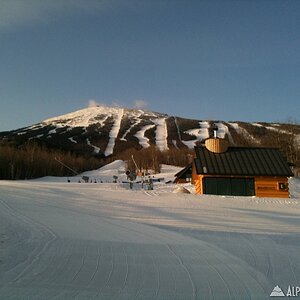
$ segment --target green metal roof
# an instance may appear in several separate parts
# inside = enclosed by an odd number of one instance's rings
[[[216,153],[209,151],[204,145],[199,147],[195,147],[196,156],[195,163],[197,174],[225,175],[257,176],[284,176],[289,177],[293,176],[291,169],[279,150],[274,148],[263,148],[229,147],[227,151],[223,153]]]

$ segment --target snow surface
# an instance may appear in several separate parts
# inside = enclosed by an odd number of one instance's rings
[[[98,106],[96,107],[91,107],[83,109],[70,113],[60,116],[48,119],[42,122],[46,124],[56,125],[58,127],[68,126],[73,127],[87,127],[98,122],[101,126],[104,122],[109,116],[118,115],[122,109],[117,107],[103,106]],[[100,120],[98,115],[106,115],[104,119]]]
[[[238,123],[228,123],[231,127],[235,129],[237,132],[241,134],[246,138],[257,144],[260,144],[259,140],[258,140],[251,135],[247,130],[241,127],[240,127]]]
[[[174,117],[175,124],[176,126],[179,139],[181,142],[182,139],[178,124],[177,119],[178,118]]]
[[[100,148],[92,144],[91,143],[89,139],[87,138],[86,140],[87,144],[93,148],[94,148],[94,153],[99,153],[100,152]]]
[[[268,299],[274,287],[278,285],[284,290],[290,285],[300,285],[300,179],[291,179],[292,199],[283,199],[244,197],[228,197],[171,193],[177,187],[173,184],[165,184],[180,168],[163,165],[161,174],[154,175],[166,181],[154,183],[154,190],[144,190],[137,182],[131,191],[127,183],[112,183],[112,176],[117,174],[119,179],[125,178],[126,165],[121,161],[116,161],[100,169],[84,173],[85,176],[106,179],[106,183],[77,183],[78,177],[70,178],[71,182],[67,184],[67,178],[50,177],[25,181],[0,181],[0,299]],[[187,184],[186,188],[193,192],[191,186]]]
[[[167,139],[168,133],[167,129],[166,118],[156,118],[158,119],[153,119],[152,121],[156,126],[156,145],[160,151],[163,151],[168,150],[168,146]]]
[[[112,129],[110,132],[109,136],[110,138],[107,146],[104,153],[106,157],[112,154],[113,154],[114,147],[115,145],[115,141],[117,137],[119,132],[122,119],[124,112],[124,110],[123,109],[119,109],[117,114],[113,115],[115,116],[115,121]]]
[[[134,120],[136,121],[130,126],[130,127],[124,134],[121,138],[120,140],[127,141],[126,137],[128,133],[132,130],[132,128],[138,125],[141,121],[140,117],[142,116],[143,112],[144,111],[139,110],[137,111],[135,112],[137,113],[131,113],[133,114],[129,117]]]
[[[77,143],[76,139],[75,141],[73,137],[69,137],[71,138],[68,138],[71,142],[76,143]]]
[[[135,135],[135,137],[137,137],[139,141],[139,144],[144,148],[148,148],[150,146],[149,141],[150,140],[146,137],[145,136],[145,132],[150,129],[156,126],[153,124],[149,124],[151,125],[146,125],[141,128]]]
[[[262,124],[258,123],[252,123],[252,125],[259,127],[264,127]]]
[[[226,135],[227,134],[229,141],[232,144],[230,145],[234,145],[234,142],[230,132],[228,128],[228,126],[221,122],[216,122],[218,123],[214,123],[217,128],[217,137],[220,138],[224,139]]]
[[[193,149],[196,145],[197,142],[202,141],[208,138],[209,138],[209,131],[208,131],[210,124],[209,126],[209,122],[205,121],[201,121],[203,122],[199,122],[199,124],[200,128],[191,129],[184,132],[192,136],[195,136],[196,138],[196,139],[187,141],[183,141],[182,139],[182,143],[186,145],[188,148]]]

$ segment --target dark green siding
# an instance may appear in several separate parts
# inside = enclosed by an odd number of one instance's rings
[[[224,195],[243,196],[250,196],[255,195],[254,180],[253,178],[221,178],[208,177],[204,178],[203,177],[204,194]]]

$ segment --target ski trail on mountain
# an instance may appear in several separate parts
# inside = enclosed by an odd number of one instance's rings
[[[112,154],[114,149],[116,139],[120,130],[121,122],[123,117],[124,111],[124,109],[119,109],[117,114],[114,115],[115,119],[114,125],[113,126],[109,134],[110,138],[105,151],[104,153],[106,157]]]
[[[141,121],[140,117],[141,117],[143,113],[141,112],[138,114],[133,118],[135,121],[130,127],[130,128],[126,130],[126,131],[120,139],[120,140],[125,141],[127,141],[126,137],[132,129],[134,127],[138,125]]]
[[[135,135],[135,137],[137,137],[139,141],[139,144],[144,148],[148,148],[150,146],[149,141],[150,140],[146,137],[145,136],[145,132],[150,129],[156,126],[154,124],[150,124],[150,125],[143,126],[141,130],[138,131]]]
[[[210,124],[209,126],[209,122],[205,121],[201,121],[203,122],[199,122],[199,124],[200,128],[196,128],[185,131],[185,133],[190,134],[188,135],[194,136],[197,138],[192,140],[186,141],[182,141],[182,143],[186,145],[188,148],[193,149],[196,145],[197,142],[200,142],[208,138],[209,138],[209,131],[208,131]]]
[[[166,118],[156,118],[158,119],[153,119],[152,121],[156,126],[156,145],[159,149],[160,151],[164,151],[169,149],[168,146],[167,138],[168,134],[166,122]]]

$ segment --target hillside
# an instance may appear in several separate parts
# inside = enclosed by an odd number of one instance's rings
[[[0,139],[2,143],[7,143],[19,146],[30,141],[34,141],[46,147],[69,151],[78,154],[88,156],[99,156],[104,158],[112,155],[116,156],[126,149],[133,148],[138,150],[147,148],[153,144],[160,150],[192,148],[213,134],[213,128],[217,128],[217,136],[221,138],[226,137],[232,145],[279,146],[290,144],[289,154],[283,149],[287,156],[294,154],[295,150],[299,148],[300,140],[300,126],[288,124],[262,123],[230,122],[211,120],[195,120],[172,116],[161,113],[106,106],[96,106],[87,108],[60,116],[54,117],[24,128],[0,133]],[[298,159],[294,158],[293,162]]]

